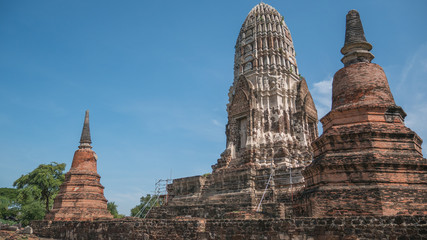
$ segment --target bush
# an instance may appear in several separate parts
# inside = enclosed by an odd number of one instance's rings
[[[40,201],[35,201],[33,202],[22,206],[21,210],[21,214],[19,217],[20,222],[24,225],[24,226],[29,225],[32,220],[42,220],[46,214],[44,206],[44,203]]]
[[[18,222],[10,220],[0,219],[0,223],[10,225],[17,225],[18,223]]]

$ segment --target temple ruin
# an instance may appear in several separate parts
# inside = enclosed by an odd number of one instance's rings
[[[228,121],[226,128],[226,148],[214,166],[211,174],[177,179],[168,187],[167,205],[153,211],[149,216],[162,218],[180,216],[205,217],[211,218],[240,217],[258,212],[270,217],[283,217],[292,213],[290,205],[293,193],[302,187],[304,181],[300,171],[311,162],[312,156],[311,142],[318,136],[317,125],[317,112],[305,79],[299,73],[296,60],[296,55],[290,32],[283,18],[276,9],[264,3],[260,3],[251,10],[242,25],[235,47],[234,80],[229,92],[229,101],[227,105]]]
[[[236,44],[234,80],[229,93],[229,102],[227,106],[228,122],[226,129],[227,145],[210,174],[176,179],[168,187],[168,195],[164,197],[165,205],[154,208],[146,218],[108,219],[106,203],[96,170],[96,154],[91,150],[88,120],[86,116],[80,148],[76,152],[71,169],[54,203],[54,208],[45,221],[35,221],[31,224],[38,236],[62,239],[263,239],[279,240],[290,239],[427,239],[427,162],[421,151],[422,138],[404,125],[405,111],[395,103],[383,69],[373,62],[372,45],[366,40],[359,14],[355,9],[347,13],[345,41],[342,50],[344,67],[336,72],[333,81],[332,110],[320,120],[323,125],[323,134],[317,138],[317,112],[304,78],[299,75],[291,37],[282,17],[275,9],[262,2],[251,10],[242,26]]]

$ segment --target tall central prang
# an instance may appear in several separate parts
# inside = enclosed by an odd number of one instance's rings
[[[212,174],[175,179],[168,187],[167,205],[153,210],[150,217],[166,218],[180,216],[186,216],[210,218],[244,217],[256,215],[282,217],[290,214],[293,193],[303,187],[304,182],[301,172],[304,167],[310,163],[312,158],[311,143],[317,136],[317,112],[305,80],[300,74],[297,66],[292,38],[282,16],[272,7],[261,2],[251,10],[241,28],[235,48],[234,80],[229,92],[229,101],[227,105],[228,121],[226,128],[226,149],[213,167]]]
[[[284,21],[283,17],[272,7],[264,3],[260,3],[251,10],[241,28],[235,48],[234,80],[229,92],[229,102],[227,106],[228,122],[226,129],[227,141],[227,148],[218,163],[214,166],[214,170],[230,167],[237,167],[250,162],[259,166],[270,166],[272,162],[276,168],[300,167],[306,165],[311,158],[310,147],[311,143],[317,136],[317,112],[305,81],[300,75],[295,58],[296,54],[290,32]]]

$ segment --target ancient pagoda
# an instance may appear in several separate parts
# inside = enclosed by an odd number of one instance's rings
[[[314,159],[304,172],[306,184],[302,198],[305,206],[302,210],[303,215],[316,217],[363,215],[378,216],[411,215],[427,215],[427,161],[423,158],[421,148],[422,141],[417,134],[405,126],[404,119],[406,115],[402,108],[395,104],[385,73],[380,66],[370,62],[374,57],[370,51],[373,47],[366,40],[358,11],[352,10],[346,15],[346,26],[345,43],[342,49],[344,67],[336,72],[333,81],[332,108],[330,112],[321,119],[323,126],[323,134],[313,143]]]
[[[45,216],[45,220],[66,221],[80,221],[113,218],[107,208],[107,201],[104,195],[104,188],[100,183],[100,176],[97,172],[97,154],[92,150],[89,123],[89,111],[86,111],[83,128],[80,141],[79,149],[75,151],[72,164],[70,171],[66,173],[64,183],[60,186],[60,190],[54,201],[53,209]]]
[[[306,82],[299,72],[296,59],[296,55],[291,35],[282,15],[274,8],[264,3],[259,3],[249,13],[240,30],[235,47],[234,80],[229,91],[229,101],[227,105],[228,121],[226,128],[226,148],[212,169],[213,174],[176,179],[168,187],[168,205],[153,211],[151,216],[164,218],[178,216],[208,217],[226,217],[234,212],[249,215],[255,212],[277,217],[286,215],[294,192],[303,186],[302,169],[311,162],[312,156],[311,143],[318,136],[317,125],[317,112]]]

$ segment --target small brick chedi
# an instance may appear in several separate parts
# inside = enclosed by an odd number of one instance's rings
[[[344,67],[335,74],[333,82],[332,110],[321,119],[323,126],[323,134],[313,142],[314,159],[304,172],[306,187],[303,194],[305,201],[305,215],[315,217],[361,215],[382,216],[405,215],[427,215],[427,164],[422,155],[421,147],[422,141],[418,135],[404,125],[405,112],[394,101],[383,69],[378,65],[370,62],[374,57],[370,52],[372,46],[366,41],[358,11],[352,10],[346,16],[346,26],[345,43],[342,49]]]
[[[83,129],[80,141],[79,149],[75,151],[71,168],[69,172],[65,174],[65,182],[60,186],[60,191],[54,201],[53,209],[45,216],[45,220],[66,221],[80,221],[113,218],[107,208],[107,201],[104,195],[104,188],[100,183],[100,176],[97,172],[97,154],[92,150],[89,123],[89,111],[86,111]]]
[[[296,56],[290,32],[281,15],[273,7],[261,2],[250,11],[240,30],[235,47],[234,80],[229,92],[229,101],[227,105],[228,121],[226,128],[226,149],[216,163],[211,174],[177,179],[168,188],[168,205],[152,211],[151,216],[162,217],[184,216],[203,217],[227,217],[227,214],[239,212],[244,214],[256,211],[268,212],[276,216],[284,216],[293,192],[303,185],[301,171],[312,159],[311,142],[318,136],[317,125],[317,112],[306,82],[299,74],[295,56]],[[158,214],[162,208],[164,214]]]

